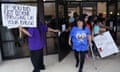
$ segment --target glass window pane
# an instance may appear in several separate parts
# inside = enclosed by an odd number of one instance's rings
[[[118,10],[117,17],[118,15],[117,22],[117,43],[120,47],[120,2],[118,2]]]
[[[12,29],[2,28],[1,31],[2,38],[3,44],[2,43],[3,47],[3,53],[5,54],[3,54],[5,58],[14,57],[18,57],[29,56],[29,51],[28,47],[27,38],[25,38],[25,35],[20,42],[19,38],[19,34],[18,31],[19,33],[18,29]]]
[[[97,5],[97,14],[103,13],[101,14],[105,15],[103,16],[106,17],[106,11],[107,13],[106,9],[107,11],[106,2],[98,2]]]
[[[55,3],[44,3],[44,10],[45,18],[45,22],[47,25],[48,26],[52,28],[57,28],[56,21],[56,16],[55,18],[56,14],[55,7]],[[56,44],[56,37],[55,39],[56,35],[56,34],[52,32],[47,32],[46,36],[47,34],[47,44],[46,48],[47,52],[46,50],[47,54],[54,53],[58,52],[57,51],[56,47],[57,49]]]
[[[55,16],[56,12],[55,14],[55,3],[44,3],[44,9],[45,15],[50,15]]]
[[[19,31],[16,27],[16,29],[8,29],[2,26],[2,22],[0,25],[1,27],[0,28],[2,43],[2,47],[3,57],[5,58],[9,58],[20,57],[29,56],[30,53],[29,52],[27,38],[28,37],[24,36],[23,37],[20,41],[19,36]],[[7,3],[7,1],[11,2],[24,1],[28,1],[28,3],[22,3],[21,5],[38,6],[37,5],[37,3],[29,3],[29,1],[38,1],[36,0],[0,0],[1,1],[6,1]],[[0,18],[1,16],[1,14],[0,12]],[[1,22],[2,18],[0,20]],[[17,4],[19,4],[18,2]]]
[[[8,29],[2,26],[1,25],[0,29],[2,42],[2,48],[3,54],[5,58],[9,58],[13,57],[11,58],[16,57],[20,57],[29,56],[29,51],[28,47],[27,36],[23,36],[22,40],[19,39],[19,31],[16,27],[16,29]],[[22,5],[27,5],[36,6],[36,3],[28,3],[30,4],[27,3]],[[0,16],[1,18],[1,14]],[[2,25],[2,23],[0,24]]]

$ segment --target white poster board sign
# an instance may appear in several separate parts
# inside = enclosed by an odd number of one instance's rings
[[[109,56],[115,53],[118,53],[119,51],[119,50],[116,45],[113,39],[112,38],[111,33],[110,35],[109,31],[106,32],[101,35],[96,36],[94,39],[94,41],[97,47],[99,53],[102,58]]]
[[[18,26],[27,27],[36,27],[37,25],[37,7],[24,5],[14,4],[3,4],[1,5],[2,13],[2,20],[3,26],[5,26],[9,28],[17,28]]]

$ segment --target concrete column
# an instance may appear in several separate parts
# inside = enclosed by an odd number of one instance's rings
[[[38,23],[40,21],[44,23],[44,4],[43,0],[38,0]]]

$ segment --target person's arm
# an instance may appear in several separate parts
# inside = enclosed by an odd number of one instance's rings
[[[100,34],[104,33],[106,30],[106,28],[100,28],[99,33]]]
[[[21,27],[19,27],[20,34],[20,38],[22,33],[22,32],[28,36],[31,37],[32,35],[25,29]]]
[[[88,35],[89,44],[91,45],[92,41],[92,36],[90,35]]]
[[[94,31],[92,31],[91,36],[91,42],[94,38]]]
[[[59,32],[61,31],[57,29],[53,29],[49,27],[48,27],[48,31],[55,32]]]
[[[112,28],[108,26],[106,26],[106,29],[111,30],[112,30]]]
[[[71,47],[72,44],[71,41],[71,37],[69,37],[68,43]]]
[[[69,26],[65,31],[65,32],[69,32],[71,30],[71,26]]]
[[[88,37],[89,45],[92,46],[92,34],[88,28],[87,27],[88,35],[87,33]]]
[[[74,29],[75,28],[71,29],[69,36],[68,43],[71,47],[72,44],[72,39],[73,35]]]

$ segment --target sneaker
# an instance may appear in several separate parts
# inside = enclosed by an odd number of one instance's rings
[[[40,72],[40,70],[35,71],[37,70],[33,70],[33,72]]]
[[[97,60],[101,58],[98,56],[95,57]]]
[[[82,72],[82,70],[80,68],[78,72]]]
[[[40,67],[40,70],[45,70],[45,68],[46,70],[45,65],[44,65]]]
[[[79,65],[79,63],[76,63],[75,67],[77,68]]]

